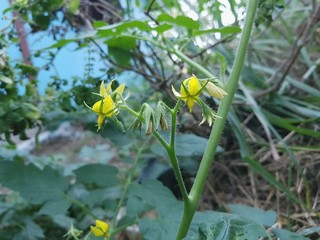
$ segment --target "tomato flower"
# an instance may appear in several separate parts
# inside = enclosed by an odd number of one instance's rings
[[[199,99],[199,95],[204,91],[209,94],[209,95],[218,99],[223,99],[225,95],[228,95],[223,89],[217,86],[212,82],[208,80],[198,80],[198,79],[194,74],[193,76],[183,81],[180,88],[180,93],[175,90],[173,86],[172,85],[172,90],[174,94],[177,98],[181,98],[184,102],[185,101],[191,113],[195,102],[201,104],[201,100]]]
[[[96,220],[96,226],[91,226],[91,230],[94,235],[94,236],[98,237],[102,237],[109,238],[108,233],[109,228],[109,224],[105,222],[100,220]]]
[[[93,105],[92,109],[98,116],[97,125],[98,123],[98,130],[101,129],[101,125],[102,126],[105,119],[107,117],[109,118],[118,113],[118,111],[114,102],[112,99],[112,97],[110,95],[105,97],[104,99],[100,100]]]
[[[184,101],[185,101],[191,113],[195,102],[199,101],[198,100],[198,98],[202,90],[202,87],[199,81],[196,76],[193,75],[193,76],[183,81],[183,82],[180,89],[180,93],[178,93],[172,86],[172,90],[175,96],[182,99]]]

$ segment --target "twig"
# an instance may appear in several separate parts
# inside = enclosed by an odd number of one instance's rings
[[[198,53],[191,56],[187,56],[192,59],[193,58],[195,58],[202,55],[203,54],[207,51],[211,49],[216,47],[217,45],[231,41],[233,38],[234,40],[234,35],[230,36],[224,38],[205,48],[201,51]]]
[[[147,78],[153,78],[155,77],[139,70],[132,68],[121,65],[114,62],[101,47],[94,39],[90,38],[90,41],[97,47],[100,52],[101,56],[108,60],[109,62],[115,66],[116,66],[125,70],[127,70],[135,72]]]
[[[288,73],[295,62],[300,53],[301,50],[306,43],[308,38],[310,34],[309,33],[310,30],[314,25],[317,21],[320,16],[320,5],[316,6],[318,7],[315,7],[313,12],[311,16],[303,29],[302,33],[300,35],[297,39],[295,43],[295,47],[293,48],[289,57],[288,58],[279,68],[267,81],[269,83],[274,82],[279,75],[279,80],[278,80],[270,87],[256,94],[255,93],[255,98],[260,98],[270,93],[279,89],[282,83],[285,79]]]
[[[149,5],[148,9],[144,12],[148,17],[158,25],[159,25],[159,23],[156,19],[152,17],[150,13],[151,11],[151,9],[155,1],[156,0],[152,0],[150,4]]]

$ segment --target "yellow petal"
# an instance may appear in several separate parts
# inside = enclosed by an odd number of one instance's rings
[[[187,92],[189,91],[188,88],[189,79],[186,79],[186,81],[185,79],[181,85],[180,91],[182,99],[183,98],[187,98],[190,94]]]
[[[104,85],[104,81],[102,81],[100,85],[100,94],[103,98],[107,97],[107,95]]]
[[[121,95],[123,95],[125,87],[125,84],[124,83],[122,84],[116,88],[114,92],[116,92]]]
[[[115,105],[111,97],[112,96],[107,96],[106,98],[97,102],[93,105],[92,110],[96,113],[100,115],[103,115],[107,117],[111,117],[115,109]]]
[[[94,235],[94,236],[99,237],[106,235],[104,233],[100,228],[91,226],[91,230]]]
[[[112,92],[112,88],[111,87],[114,80],[113,80],[107,85],[106,90],[107,95],[110,95]]]
[[[191,97],[190,97],[185,101],[187,101],[187,105],[189,109],[189,110],[191,113],[195,102],[195,100]]]
[[[113,112],[115,109],[115,105],[111,97],[112,96],[108,96],[105,100],[104,98],[103,109],[103,114],[108,117],[111,117],[113,113]]]
[[[98,127],[98,130],[100,130],[103,124],[105,117],[102,115],[98,115],[97,123]]]
[[[102,102],[102,100],[101,100],[97,102],[93,105],[92,109],[95,113],[99,114],[103,112],[101,111],[100,110]]]
[[[195,76],[193,76],[189,79],[188,86],[188,91],[191,96],[197,96],[195,97],[199,96],[201,88],[201,85],[198,80]]]
[[[108,233],[107,232],[109,228],[109,225],[105,222],[100,220],[96,220],[96,226],[100,228],[104,233]]]

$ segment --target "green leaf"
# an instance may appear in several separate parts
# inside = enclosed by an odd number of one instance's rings
[[[106,43],[110,49],[110,47],[125,49],[123,50],[128,50],[132,49],[136,47],[136,39],[132,38],[133,37],[123,36],[118,36],[120,37],[115,37],[111,39],[106,41]]]
[[[94,28],[96,29],[104,27],[108,25],[105,21],[94,21],[93,24]]]
[[[22,115],[26,118],[33,120],[36,120],[40,118],[41,116],[39,109],[37,107],[30,103],[26,103],[24,101],[21,105],[21,109]]]
[[[241,32],[241,28],[238,26],[229,26],[227,27],[220,28],[216,28],[205,30],[195,30],[192,35],[195,36],[201,35],[204,34],[213,33],[230,34],[236,34]]]
[[[151,219],[145,218],[139,220],[139,226],[140,230],[143,235],[144,239],[156,240],[169,239],[174,239],[181,219],[183,206],[181,202],[177,200],[169,189],[164,186],[158,181],[154,180],[150,180],[142,183],[143,184],[131,184],[128,193],[128,199],[130,200],[128,203],[129,211],[130,215],[138,214],[144,211],[150,211],[151,209],[155,209],[155,217]]]
[[[208,211],[203,213],[197,213],[193,221],[193,227],[198,224],[198,234],[195,236],[190,233],[186,239],[212,240],[210,239],[219,240],[256,240],[262,237],[267,236],[267,232],[262,226],[255,222],[237,215],[217,212]]]
[[[144,200],[139,197],[135,196],[131,196],[133,197],[128,198],[126,208],[126,214],[129,216],[139,216],[145,212],[153,208],[153,207],[145,203]]]
[[[117,176],[118,170],[114,167],[109,165],[99,164],[89,164],[91,165],[86,165],[75,170],[74,171],[75,174],[77,178],[77,180],[85,184],[94,184],[101,187],[109,187],[114,186],[118,184],[118,180]]]
[[[294,233],[284,229],[274,228],[272,228],[272,232],[280,239],[283,240],[287,239],[294,240],[310,240],[310,238],[305,237],[297,233]]]
[[[166,14],[162,13],[164,14],[160,14],[157,19],[158,22],[164,22],[171,23],[184,27],[188,29],[199,29],[200,25],[200,23],[199,22],[192,19],[192,18],[180,15],[175,18],[170,15]]]
[[[77,39],[62,39],[60,40],[54,44],[53,44],[50,46],[43,49],[41,50],[46,50],[56,48],[60,48],[70,43],[78,41]]]
[[[117,64],[121,66],[119,67],[126,67],[130,66],[131,54],[128,50],[124,50],[123,48],[115,47],[108,47],[108,51],[109,55],[116,63]]]
[[[87,146],[82,147],[79,154],[79,158],[83,160],[84,161],[94,161],[104,164],[108,163],[115,155],[115,153],[109,148],[111,148],[110,145],[106,144],[97,144],[99,145],[91,146],[93,147]]]
[[[64,214],[65,211],[70,205],[69,201],[63,196],[63,192],[67,189],[68,185],[68,180],[57,172],[57,171],[47,167],[45,169],[41,170],[37,168],[32,164],[26,165],[20,162],[0,161],[0,181],[2,185],[20,193],[21,197],[25,198],[25,199],[34,204],[45,204],[44,206],[56,205],[54,209],[55,214]],[[60,208],[60,206],[55,202],[59,202],[64,205],[64,208]]]
[[[177,134],[176,139],[176,146],[175,144],[176,151],[176,155],[181,157],[198,156],[202,156],[205,150],[207,145],[208,139],[192,134]],[[222,147],[218,146],[216,153],[222,152],[223,151]]]
[[[271,123],[275,125],[291,131],[294,131],[301,134],[318,138],[320,137],[320,132],[315,131],[310,129],[295,126],[291,124],[290,120],[288,120],[284,118],[282,118],[276,115],[266,111],[264,111],[264,113],[268,118],[268,119]],[[299,122],[302,123],[303,121]],[[315,119],[317,119],[316,117]],[[308,120],[310,120],[309,118]]]
[[[7,84],[13,84],[13,80],[3,75],[0,75],[0,81],[1,81]]]
[[[39,214],[43,214],[53,216],[61,214],[64,214],[69,208],[71,204],[69,200],[67,199],[65,195],[61,194],[57,194],[56,199],[55,197],[54,201],[48,201],[43,205],[39,211]]]
[[[44,233],[41,227],[37,224],[30,218],[26,218],[24,221],[25,225],[22,227],[22,231],[15,235],[13,239],[14,240],[34,240],[41,239],[45,238]]]
[[[80,2],[80,0],[68,0],[66,6],[67,4],[67,9],[70,13],[75,14],[76,14],[79,8]]]
[[[20,63],[16,65],[16,68],[19,68],[22,72],[23,74],[30,75],[35,75],[33,76],[37,75],[37,74],[39,70],[39,69],[31,65],[22,63]]]
[[[83,198],[82,202],[87,204],[89,207],[93,207],[94,205],[101,204],[101,202],[105,202],[107,200],[116,200],[120,198],[122,191],[121,187],[119,186],[116,186],[112,187],[99,189],[91,190],[84,195]]]
[[[122,22],[120,23],[109,25],[101,27],[98,28],[98,35],[103,37],[112,36],[117,36],[121,33],[129,30],[130,29],[138,29],[141,31],[145,31],[147,32],[152,30],[152,26],[151,28],[147,23],[143,21],[134,20],[132,21]]]
[[[230,208],[231,212],[251,220],[261,225],[263,225],[269,227],[273,225],[276,221],[276,216],[277,218],[276,212],[271,210],[269,211],[265,211],[261,209],[252,207],[246,205],[240,204],[227,204],[228,208]]]
[[[128,193],[128,198],[132,197],[136,197],[142,200],[145,205],[151,206],[155,208],[159,217],[169,218],[180,219],[182,211],[182,204],[176,199],[171,191],[160,182],[156,180],[149,180],[139,184],[133,183],[130,187]]]
[[[216,51],[215,53],[217,56],[220,62],[220,77],[222,81],[223,82],[224,82],[224,78],[227,68],[227,62],[224,56],[218,52]]]
[[[165,23],[163,24],[161,24],[154,28],[154,30],[161,34],[162,33],[173,28],[173,26],[169,24]]]
[[[196,21],[189,17],[183,16],[177,16],[175,20],[175,23],[186,28],[191,29],[198,29],[200,27],[200,23],[197,21]]]
[[[28,218],[27,218],[25,222],[26,224],[25,228],[26,236],[28,236],[29,239],[34,239],[43,238],[45,237],[43,231],[39,225],[35,223],[32,219]]]
[[[175,221],[171,219],[155,219],[151,220],[151,219],[144,218],[140,220],[139,221],[139,228],[141,232],[143,235],[143,239],[148,240],[158,240],[171,239],[175,239],[177,233],[179,221]]]
[[[320,226],[314,226],[316,227],[312,227],[304,229],[300,231],[299,232],[300,235],[304,235],[304,236],[313,234],[319,232],[320,232]]]

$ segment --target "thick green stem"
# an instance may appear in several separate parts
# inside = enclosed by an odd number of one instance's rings
[[[229,94],[222,100],[217,113],[221,118],[217,118],[212,129],[208,144],[199,167],[194,183],[190,192],[188,200],[185,204],[183,216],[177,236],[177,240],[183,239],[186,235],[190,226],[192,219],[200,201],[204,186],[212,165],[214,154],[217,148],[223,130],[230,106],[231,106],[234,95],[237,88],[241,70],[243,65],[250,37],[258,2],[257,0],[249,0],[248,5],[246,18],[240,41],[231,73],[228,81],[225,87],[225,91]],[[208,75],[206,70],[204,74]]]

